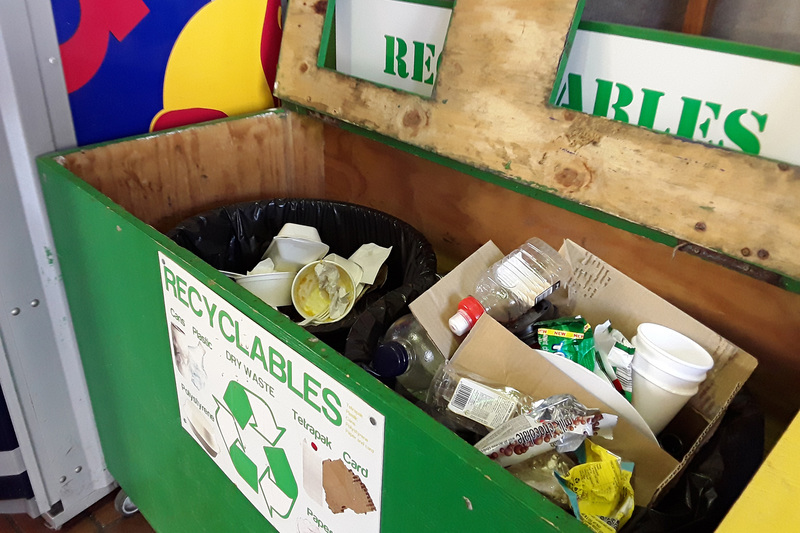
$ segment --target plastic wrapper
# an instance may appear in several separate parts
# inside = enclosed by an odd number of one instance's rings
[[[581,317],[560,318],[539,323],[537,331],[539,344],[542,350],[553,353],[557,353],[578,364],[592,371],[595,371],[595,356],[593,330],[586,320]]]
[[[272,240],[287,222],[316,227],[322,241],[330,246],[330,252],[349,258],[362,244],[370,243],[393,248],[386,264],[387,280],[361,298],[346,317],[336,322],[307,326],[307,330],[355,362],[369,362],[377,342],[392,322],[407,311],[408,304],[435,283],[437,262],[433,248],[425,237],[411,225],[386,213],[355,204],[311,199],[273,199],[229,205],[205,212],[184,220],[167,233],[170,238],[217,269],[242,274],[258,264]]]
[[[523,412],[531,409],[536,400],[513,388],[492,382],[474,373],[458,370],[448,363],[440,367],[433,379],[428,394],[427,402],[431,407],[434,416],[450,427],[455,427],[471,431],[481,436]]]
[[[507,471],[538,492],[542,494],[555,503],[565,509],[571,510],[569,499],[554,475],[556,473],[566,476],[571,468],[577,464],[567,455],[558,453],[554,450],[509,467]]]
[[[619,457],[587,439],[577,454],[580,464],[572,468],[567,476],[554,474],[566,493],[576,516],[595,533],[615,533],[630,519],[634,509],[634,496],[631,480],[633,469],[633,463],[622,461]]]
[[[525,410],[518,416],[512,418],[495,429],[474,446],[483,453],[503,466],[510,466],[555,449],[559,453],[575,451],[587,437],[595,435],[610,439],[617,420],[617,415],[603,414],[599,410],[586,408],[570,394],[552,396],[539,401],[529,410]]]
[[[610,378],[617,389],[625,396],[629,402],[632,398],[632,363],[635,349],[624,335],[617,330],[612,328],[609,321],[595,327],[594,336],[595,348],[606,375]]]

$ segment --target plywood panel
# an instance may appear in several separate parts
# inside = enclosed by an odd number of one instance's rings
[[[493,240],[503,251],[509,251],[531,236],[539,236],[557,248],[565,238],[572,239],[756,357],[760,363],[749,384],[777,427],[785,427],[800,406],[800,394],[775,394],[776,390],[793,391],[800,380],[800,358],[795,348],[800,342],[800,295],[788,292],[671,248],[467,175],[329,125],[326,129],[326,196],[332,199],[347,200],[372,206],[405,220],[422,231],[436,248],[442,272],[446,272],[489,239]]]
[[[160,134],[75,152],[64,157],[63,164],[74,173],[111,198],[140,219],[163,231],[172,227],[181,220],[209,208],[241,201],[287,196],[314,197],[322,190],[323,177],[322,148],[322,123],[301,115],[274,112],[236,120],[229,120],[181,130],[180,134],[172,133]]]
[[[277,89],[279,97],[482,169],[487,169],[528,185],[683,239],[740,259],[744,248],[753,252],[746,260],[800,279],[800,169],[765,160],[681,140],[616,122],[549,107],[547,103],[556,75],[556,69],[575,10],[577,0],[458,0],[442,58],[435,98],[428,100],[315,67],[324,16],[324,2],[291,2],[284,34]]]

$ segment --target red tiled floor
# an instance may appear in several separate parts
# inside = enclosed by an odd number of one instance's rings
[[[8,516],[0,516],[0,533],[17,533],[12,525],[12,519]]]
[[[59,531],[66,533],[152,533],[155,532],[140,513],[125,517],[115,509],[114,500],[117,493],[116,490],[99,501],[88,509],[65,524]],[[42,518],[33,519],[26,514],[14,514],[12,515],[0,515],[0,533],[53,533]]]
[[[102,529],[103,533],[148,533],[154,531],[139,512],[129,517],[124,517],[110,524]]]

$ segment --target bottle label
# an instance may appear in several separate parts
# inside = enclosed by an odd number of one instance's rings
[[[448,409],[457,414],[461,415],[493,429],[509,419],[516,407],[517,403],[516,399],[499,391],[485,386],[467,378],[461,378],[448,405]]]
[[[536,305],[542,300],[546,298],[552,294],[555,290],[560,289],[561,281],[559,280],[539,295],[536,299]]]
[[[558,286],[559,282],[554,285],[549,285],[550,280],[532,266],[525,262],[521,256],[517,254],[508,256],[498,267],[495,272],[496,279],[500,285],[509,290],[520,300],[532,307],[544,298],[550,295]]]

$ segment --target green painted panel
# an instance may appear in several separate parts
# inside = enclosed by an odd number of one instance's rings
[[[163,533],[189,532],[270,531],[267,521],[181,427],[156,252],[163,251],[227,301],[386,416],[382,508],[382,532],[546,530],[587,531],[578,521],[540,496],[436,422],[273,309],[124,210],[47,157],[39,160],[42,185],[107,466],[156,530]]]

